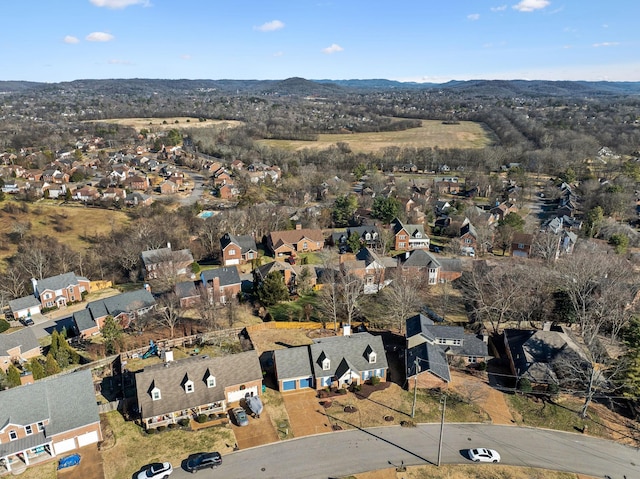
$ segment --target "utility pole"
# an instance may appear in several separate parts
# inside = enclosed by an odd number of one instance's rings
[[[443,440],[444,423],[446,406],[446,400],[447,396],[443,395],[441,398],[442,411],[440,428],[439,441],[438,449],[437,466],[439,467],[441,463],[441,456]]]
[[[415,415],[416,404],[417,398],[417,385],[419,369],[419,359],[417,356],[414,361],[415,370],[414,383],[414,395],[411,418],[413,419]]]

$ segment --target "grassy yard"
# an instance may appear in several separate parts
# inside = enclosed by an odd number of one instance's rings
[[[422,466],[408,467],[405,473],[397,474],[395,470],[387,471],[378,471],[350,476],[341,479],[388,479],[392,478],[419,479],[501,479],[577,479],[577,474],[537,469],[496,465],[444,465],[439,467],[435,466]]]
[[[231,452],[235,443],[235,438],[230,428],[222,426],[203,429],[196,432],[185,430],[166,430],[160,433],[148,435],[139,427],[132,422],[126,422],[118,412],[115,411],[104,415],[103,424],[108,425],[106,434],[108,446],[103,450],[104,470],[106,479],[128,479],[145,464],[157,461],[169,461],[177,468],[188,455],[196,452],[216,450],[223,454]]]
[[[306,305],[311,305],[310,316],[310,321],[320,321],[320,316],[316,304],[316,295],[314,294],[300,296],[296,301],[282,302],[268,308],[269,312],[275,321],[307,321],[305,310]]]
[[[290,150],[301,150],[306,148],[323,149],[339,142],[347,143],[353,152],[375,152],[391,146],[422,148],[426,147],[453,148],[481,148],[490,144],[490,139],[479,123],[463,121],[455,125],[445,125],[439,120],[423,120],[421,127],[401,131],[365,133],[337,134],[320,134],[317,141],[271,140],[261,140],[257,143],[265,144],[272,147]]]

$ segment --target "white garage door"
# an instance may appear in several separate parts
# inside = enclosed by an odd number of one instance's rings
[[[81,447],[91,444],[93,444],[99,441],[98,432],[96,431],[92,431],[77,437],[78,442],[78,446]]]
[[[53,444],[55,453],[57,455],[62,454],[69,451],[74,450],[76,447],[75,438],[64,440]]]
[[[258,395],[258,387],[253,387],[245,389],[242,390],[229,392],[228,396],[228,400],[230,403],[237,402],[244,398],[247,394],[251,395],[252,392],[254,395]]]
[[[239,259],[228,259],[225,261],[225,265],[239,265],[240,263]]]

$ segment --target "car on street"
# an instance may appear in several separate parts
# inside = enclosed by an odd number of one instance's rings
[[[162,479],[166,478],[173,472],[173,468],[170,462],[164,462],[162,463],[153,463],[146,466],[137,474],[137,479]]]
[[[498,463],[501,459],[500,454],[496,451],[491,449],[483,448],[476,448],[472,449],[469,449],[468,452],[469,459],[475,462],[485,462]]]
[[[202,469],[211,468],[217,467],[222,464],[222,458],[219,452],[201,452],[189,456],[187,460],[185,465],[185,469],[189,472],[194,473]]]
[[[232,408],[232,413],[235,419],[236,424],[239,426],[246,426],[249,424],[248,417],[245,411],[242,407],[237,407],[233,409]]]

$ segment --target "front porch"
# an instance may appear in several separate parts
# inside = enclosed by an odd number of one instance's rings
[[[143,419],[145,429],[150,429],[157,428],[161,426],[167,426],[171,424],[178,424],[179,421],[183,419],[189,420],[197,418],[201,414],[207,415],[225,413],[226,409],[226,403],[223,401],[187,409],[163,415]]]
[[[43,433],[39,433],[31,436],[0,445],[0,475],[11,473],[15,475],[25,470],[29,466],[52,460],[55,456],[51,442],[46,441]]]

